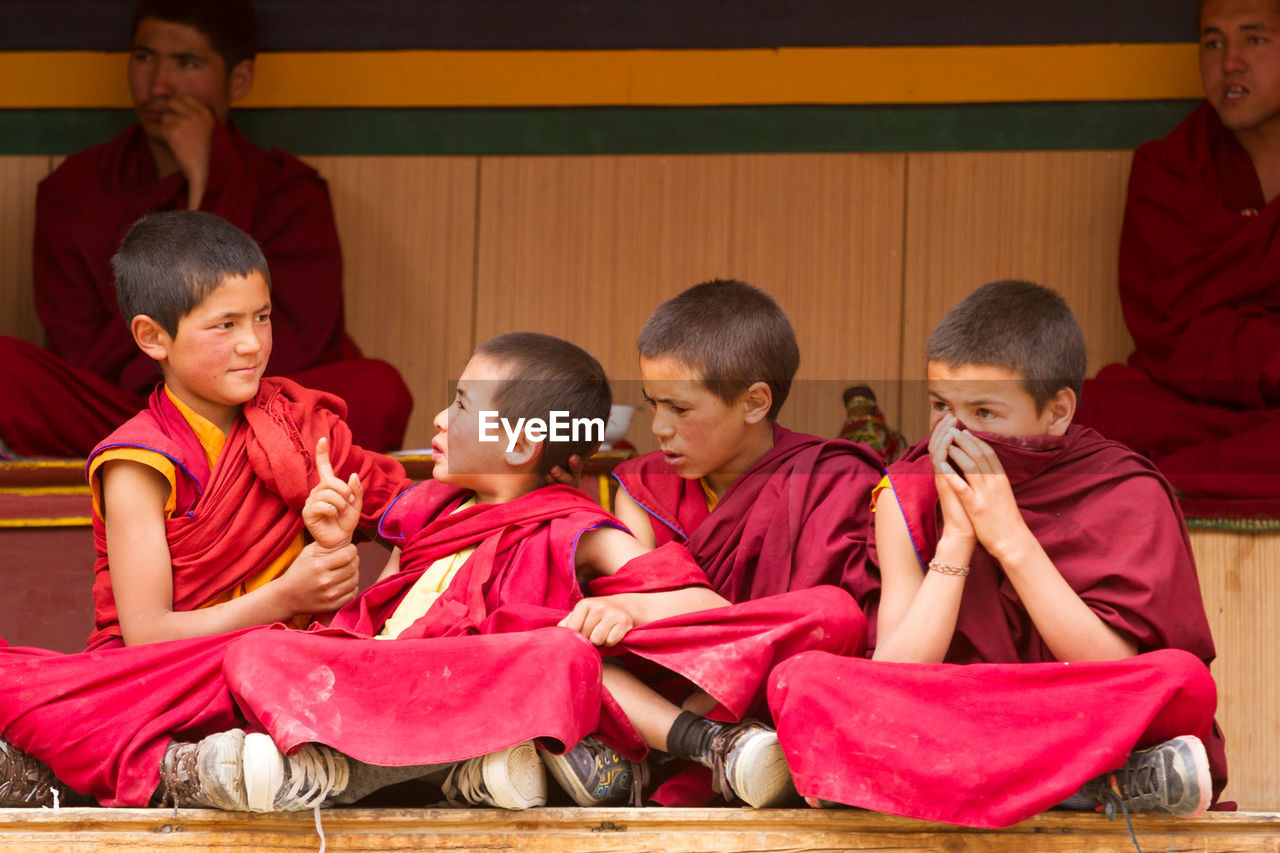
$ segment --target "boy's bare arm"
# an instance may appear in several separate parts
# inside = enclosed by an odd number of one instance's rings
[[[926,663],[942,662],[952,641],[959,612],[964,583],[964,577],[923,571],[899,504],[891,489],[880,492],[874,516],[877,552],[879,556],[882,584],[878,615],[878,638],[873,660]],[[974,548],[962,536],[948,535],[945,515],[944,526],[935,554],[927,556],[947,565],[966,565]]]
[[[656,539],[649,514],[634,501],[627,492],[619,488],[615,499],[614,514],[632,533],[636,539],[648,549],[656,548]]]
[[[705,586],[692,586],[679,589],[649,593],[625,593],[583,599],[559,624],[581,633],[597,645],[613,645],[620,641],[631,628],[667,617],[729,605],[729,602]],[[624,531],[611,527],[601,527],[583,534],[578,545],[576,557],[579,576],[612,576],[627,562],[651,550]]]
[[[948,480],[971,522],[978,542],[1000,563],[1036,627],[1055,657],[1062,661],[1113,660],[1137,654],[1137,641],[1106,624],[1068,584],[1021,517],[1008,478],[992,447],[967,431],[953,430],[950,457],[966,477],[950,474]]]
[[[297,615],[331,611],[354,596],[358,582],[358,557],[354,544],[328,550],[315,543],[308,544],[281,577],[245,595],[215,606],[189,611],[173,611],[173,568],[165,531],[164,506],[170,489],[164,477],[146,465],[118,459],[102,465],[103,508],[112,585],[124,642],[131,645],[218,634],[253,626],[288,620]]]

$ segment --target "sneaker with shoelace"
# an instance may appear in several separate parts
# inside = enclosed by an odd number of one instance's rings
[[[0,739],[0,807],[51,806],[55,803],[53,790],[63,788],[47,765]]]
[[[708,756],[700,762],[712,768],[714,788],[728,798],[735,794],[753,808],[764,808],[782,805],[798,797],[788,765],[774,730],[754,720],[747,720],[736,724],[727,725],[713,736]]]
[[[512,810],[520,810],[544,805],[546,801],[546,782],[544,766],[532,741],[528,741],[505,750],[465,760],[452,768],[442,788],[448,801],[454,805],[490,806]]]
[[[1194,736],[1182,736],[1149,748],[1132,753],[1122,768],[1089,781],[1072,800],[1083,799],[1093,803],[1111,818],[1120,810],[1126,813],[1143,812],[1161,812],[1187,817],[1199,815],[1207,809],[1212,795],[1212,785],[1207,754],[1201,740]]]
[[[284,755],[268,735],[254,733],[245,736],[243,750],[244,787],[247,810],[257,812],[275,812],[309,810],[323,805],[346,790],[351,777],[351,762],[345,755],[323,744],[305,744],[292,755]]]
[[[625,801],[632,791],[634,774],[631,761],[596,738],[587,737],[562,755],[543,750],[541,755],[547,769],[563,790],[580,806],[587,807],[609,805]]]
[[[162,761],[160,775],[164,790],[164,802],[171,802],[177,807],[215,808],[241,811],[247,809],[242,762],[245,732],[235,729],[206,737],[197,743],[171,742]]]

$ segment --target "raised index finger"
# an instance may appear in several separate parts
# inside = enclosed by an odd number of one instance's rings
[[[327,437],[322,437],[317,441],[316,450],[316,462],[318,474],[321,482],[333,478],[334,474],[330,461],[329,454],[329,445]]]

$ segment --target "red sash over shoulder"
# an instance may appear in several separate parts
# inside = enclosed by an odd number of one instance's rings
[[[1142,145],[1134,155],[1120,249],[1120,289],[1126,322],[1137,347],[1129,362],[1155,379],[1194,399],[1260,408],[1280,405],[1280,203],[1266,204],[1250,157],[1206,102],[1164,139]]]
[[[1169,648],[1186,650],[1208,663],[1215,655],[1185,524],[1167,482],[1150,463],[1119,443],[1107,440],[1088,428],[1072,425],[1065,436],[1012,437],[974,433],[993,446],[1009,477],[1023,518],[1060,573],[1093,611],[1111,626],[1136,639],[1141,651]],[[998,563],[979,546],[975,551],[966,583],[955,637],[946,659],[952,663],[1054,661]],[[932,556],[938,537],[938,501],[926,442],[920,442],[888,469],[889,482],[905,516],[922,568]]]
[[[90,459],[109,448],[131,446],[154,450],[172,459],[178,469],[178,512],[165,524],[173,570],[174,610],[193,610],[265,569],[302,532],[301,510],[316,480],[314,450],[319,437],[329,437],[333,469],[341,478],[357,472],[365,490],[361,528],[369,529],[407,482],[398,462],[353,445],[343,418],[346,406],[336,397],[304,388],[284,378],[263,378],[256,398],[245,405],[213,470],[209,471],[203,450],[184,419],[160,388],[153,393],[148,407],[96,447]],[[95,631],[87,643],[90,649],[122,642],[112,589],[103,520],[95,515]]]
[[[774,426],[774,447],[728,489],[713,511],[709,511],[699,481],[682,479],[656,451],[623,463],[615,469],[615,477],[630,497],[651,515],[657,542],[685,542],[717,592],[735,602],[823,584],[842,586],[870,614],[878,601],[879,580],[874,570],[867,571],[871,490],[880,478],[881,460],[866,448],[846,441],[821,439]]]

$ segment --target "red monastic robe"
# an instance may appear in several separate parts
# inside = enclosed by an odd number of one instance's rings
[[[43,358],[20,340],[5,339],[0,355],[6,368],[0,389],[0,415],[0,439],[23,455],[82,456],[131,414],[142,409],[159,376],[155,363],[137,349],[118,307],[110,261],[127,229],[145,212],[185,209],[187,186],[181,172],[159,179],[144,134],[137,124],[110,142],[74,155],[39,185],[34,256],[35,302],[53,359]],[[233,124],[214,128],[209,183],[201,206],[240,227],[260,243],[269,266],[273,301],[273,350],[267,371],[342,396],[352,411],[351,427],[360,446],[381,450],[399,448],[413,400],[396,370],[384,362],[362,358],[344,329],[341,253],[326,184],[313,169],[278,148],[269,153],[249,143]]]
[[[174,462],[177,473],[176,511],[165,527],[173,566],[174,608],[181,611],[198,608],[268,567],[303,530],[301,511],[317,478],[313,454],[319,437],[328,437],[333,471],[344,480],[353,472],[359,475],[364,491],[361,526],[368,531],[407,482],[399,462],[358,448],[343,420],[345,406],[336,398],[281,378],[264,378],[256,397],[245,405],[212,472],[202,447],[182,415],[161,388],[152,393],[149,407],[103,441],[90,456],[117,447],[137,447],[158,452]],[[90,649],[123,644],[112,590],[104,523],[95,512],[95,631],[87,643]]]
[[[541,735],[569,748],[594,730],[635,758],[648,750],[620,708],[600,686],[599,652],[569,632],[551,629],[580,598],[573,555],[584,531],[618,522],[575,490],[552,485],[507,503],[453,511],[470,496],[464,491],[424,482],[403,495],[383,518],[379,533],[402,548],[400,572],[377,583],[335,616],[330,628],[348,633],[275,636],[259,634],[239,640],[227,657],[223,672],[246,715],[287,751],[309,742],[322,742],[366,762],[387,765],[433,764],[466,759]],[[857,652],[863,635],[862,617],[846,593],[827,588],[736,607],[687,614],[633,629],[609,655],[636,655],[686,678],[711,693],[735,719],[761,700],[766,675],[776,662],[806,649]],[[592,594],[662,591],[706,583],[684,547],[672,544],[635,559],[614,576],[593,581]],[[348,637],[374,635],[433,561],[473,545],[477,549],[433,606],[394,641],[368,640],[355,644]]]
[[[1119,282],[1125,318],[1136,347],[1127,365],[1110,365],[1085,386],[1078,421],[1130,446],[1154,460],[1173,485],[1188,495],[1217,498],[1280,498],[1280,459],[1271,449],[1280,437],[1280,220],[1280,203],[1267,204],[1249,155],[1206,102],[1164,139],[1143,144],[1134,155],[1120,249]]]
[[[622,463],[613,472],[623,490],[649,514],[658,545],[672,541],[686,543],[716,591],[730,601],[738,602],[824,584],[840,586],[853,595],[870,619],[874,617],[879,591],[878,573],[868,565],[868,532],[870,525],[870,492],[880,479],[883,461],[865,446],[793,432],[775,424],[773,448],[729,488],[711,511],[699,481],[682,479],[656,451]]]
[[[1092,777],[1120,766],[1130,751],[1179,735],[1196,734],[1206,743],[1217,791],[1226,780],[1225,751],[1213,722],[1217,692],[1207,666],[1215,654],[1185,527],[1168,484],[1144,458],[1086,428],[1073,425],[1064,437],[1016,438],[979,434],[994,447],[1009,477],[1024,520],[1068,583],[1102,620],[1138,641],[1140,655],[1118,662],[1057,664],[996,561],[978,546],[971,561],[955,635],[944,664],[902,664],[806,655],[780,665],[771,679],[769,701],[800,792],[809,796],[895,814],[976,826],[1007,826],[1063,801]],[[920,442],[888,471],[924,572],[938,539],[939,509],[926,442]]]

